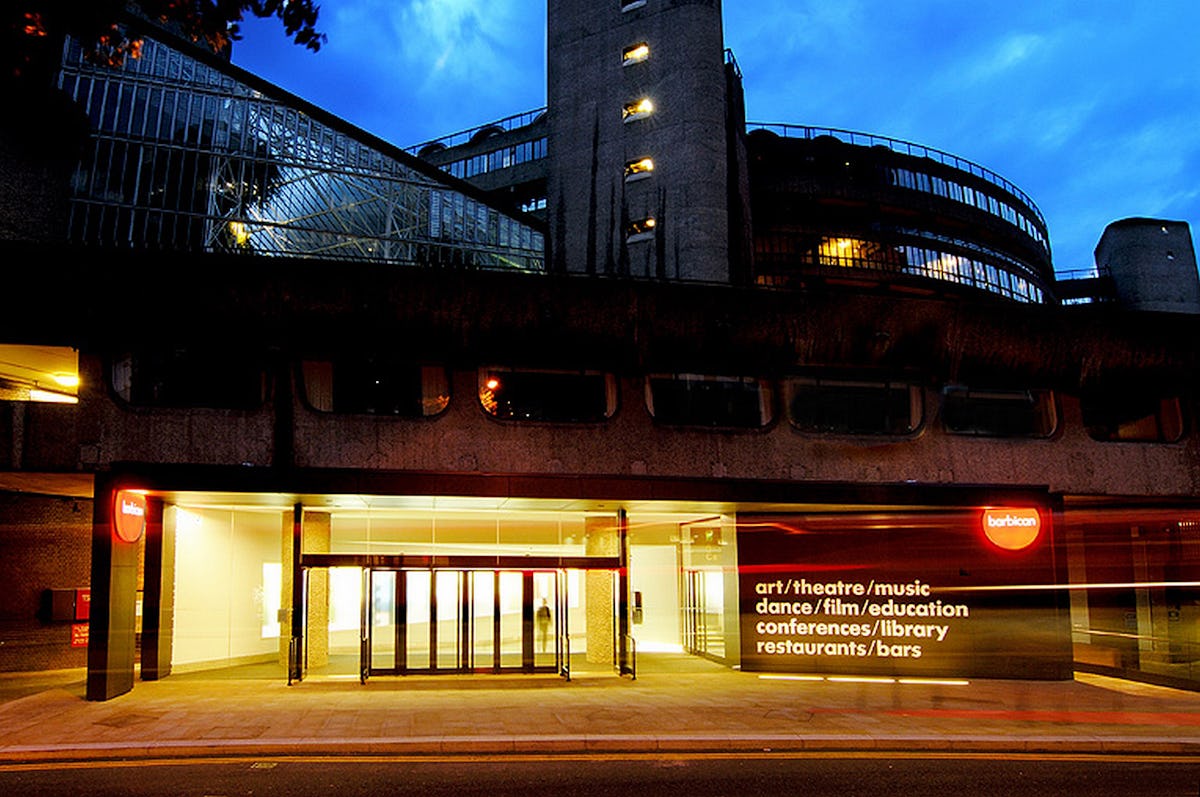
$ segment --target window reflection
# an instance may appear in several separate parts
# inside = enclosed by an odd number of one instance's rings
[[[370,414],[409,417],[420,417],[436,415],[445,409],[449,402],[449,379],[443,367],[391,361],[385,358],[362,358],[331,361],[305,361],[302,365],[304,392],[309,406],[321,412]]]
[[[616,380],[612,375],[598,372],[580,372],[537,370],[515,370],[492,368],[479,371],[479,401],[485,412],[497,418],[509,420],[592,423],[610,418],[616,408]]]
[[[957,434],[1004,437],[1049,437],[1056,431],[1058,423],[1056,403],[1052,392],[1047,390],[984,390],[958,386],[948,386],[943,390],[942,420],[947,431]]]
[[[264,360],[252,353],[179,348],[124,353],[113,360],[110,373],[113,390],[121,398],[132,405],[158,407],[195,407],[250,410],[260,408],[267,400],[267,373]]]
[[[1181,403],[1177,397],[1161,397],[1152,393],[1142,393],[1128,389],[1092,391],[1080,398],[1083,421],[1089,435],[1099,441],[1160,442],[1177,442],[1184,436],[1185,426]]]
[[[772,392],[767,382],[747,377],[709,376],[692,374],[652,375],[646,379],[646,404],[651,416],[661,423],[692,426],[742,428],[761,428],[773,421]]]
[[[785,382],[785,396],[790,422],[800,431],[821,433],[901,435],[911,434],[919,428],[923,419],[923,390],[914,382],[816,377],[792,377]]]

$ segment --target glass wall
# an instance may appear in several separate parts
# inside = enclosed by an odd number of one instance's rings
[[[228,65],[204,62],[147,38],[141,56],[116,69],[87,64],[78,45],[68,46],[59,86],[86,109],[94,128],[92,143],[74,177],[69,237],[80,243],[193,251],[217,251],[487,269],[544,270],[542,233],[441,180],[433,168],[348,126],[319,120],[272,87]]]
[[[341,510],[332,512],[330,552],[341,554],[428,555],[458,556],[493,555],[584,556],[588,554],[586,547],[585,526],[599,516],[585,512],[481,509]]]
[[[1148,510],[1115,511],[1083,508],[1067,514],[1068,556],[1071,584],[1071,614],[1076,668],[1195,689],[1200,683],[1200,515],[1194,511]]]

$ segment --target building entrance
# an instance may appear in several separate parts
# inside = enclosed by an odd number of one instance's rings
[[[362,591],[360,677],[364,683],[370,676],[408,674],[530,672],[564,672],[564,646],[567,611],[567,581],[562,570],[362,569]]]

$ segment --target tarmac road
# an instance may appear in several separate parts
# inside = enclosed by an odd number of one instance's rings
[[[234,797],[238,795],[305,797],[377,797],[383,795],[434,797],[502,797],[506,795],[570,795],[574,797],[667,797],[671,795],[808,795],[838,797],[897,795],[1002,795],[1006,797],[1046,797],[1064,795],[1155,797],[1197,794],[1200,789],[1200,758],[1162,757],[965,754],[846,753],[818,754],[708,754],[476,756],[202,759],[178,761],[149,759],[121,762],[90,762],[85,765],[54,764],[0,765],[0,791],[23,797],[172,797]]]

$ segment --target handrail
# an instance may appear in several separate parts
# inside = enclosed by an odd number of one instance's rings
[[[760,129],[780,135],[785,138],[802,138],[811,140],[821,136],[831,136],[845,143],[857,146],[884,146],[897,153],[917,157],[926,157],[938,163],[969,173],[1005,190],[1019,199],[1037,215],[1037,220],[1042,228],[1046,227],[1044,216],[1032,198],[1010,181],[996,173],[978,164],[944,151],[911,142],[879,135],[836,128],[818,127],[785,123],[763,122],[746,122],[747,132]]]
[[[406,147],[405,150],[411,154],[416,154],[426,147],[433,145],[440,145],[448,148],[469,142],[474,135],[482,130],[494,127],[506,132],[531,125],[543,114],[547,112],[548,107],[544,106],[479,125]]]

